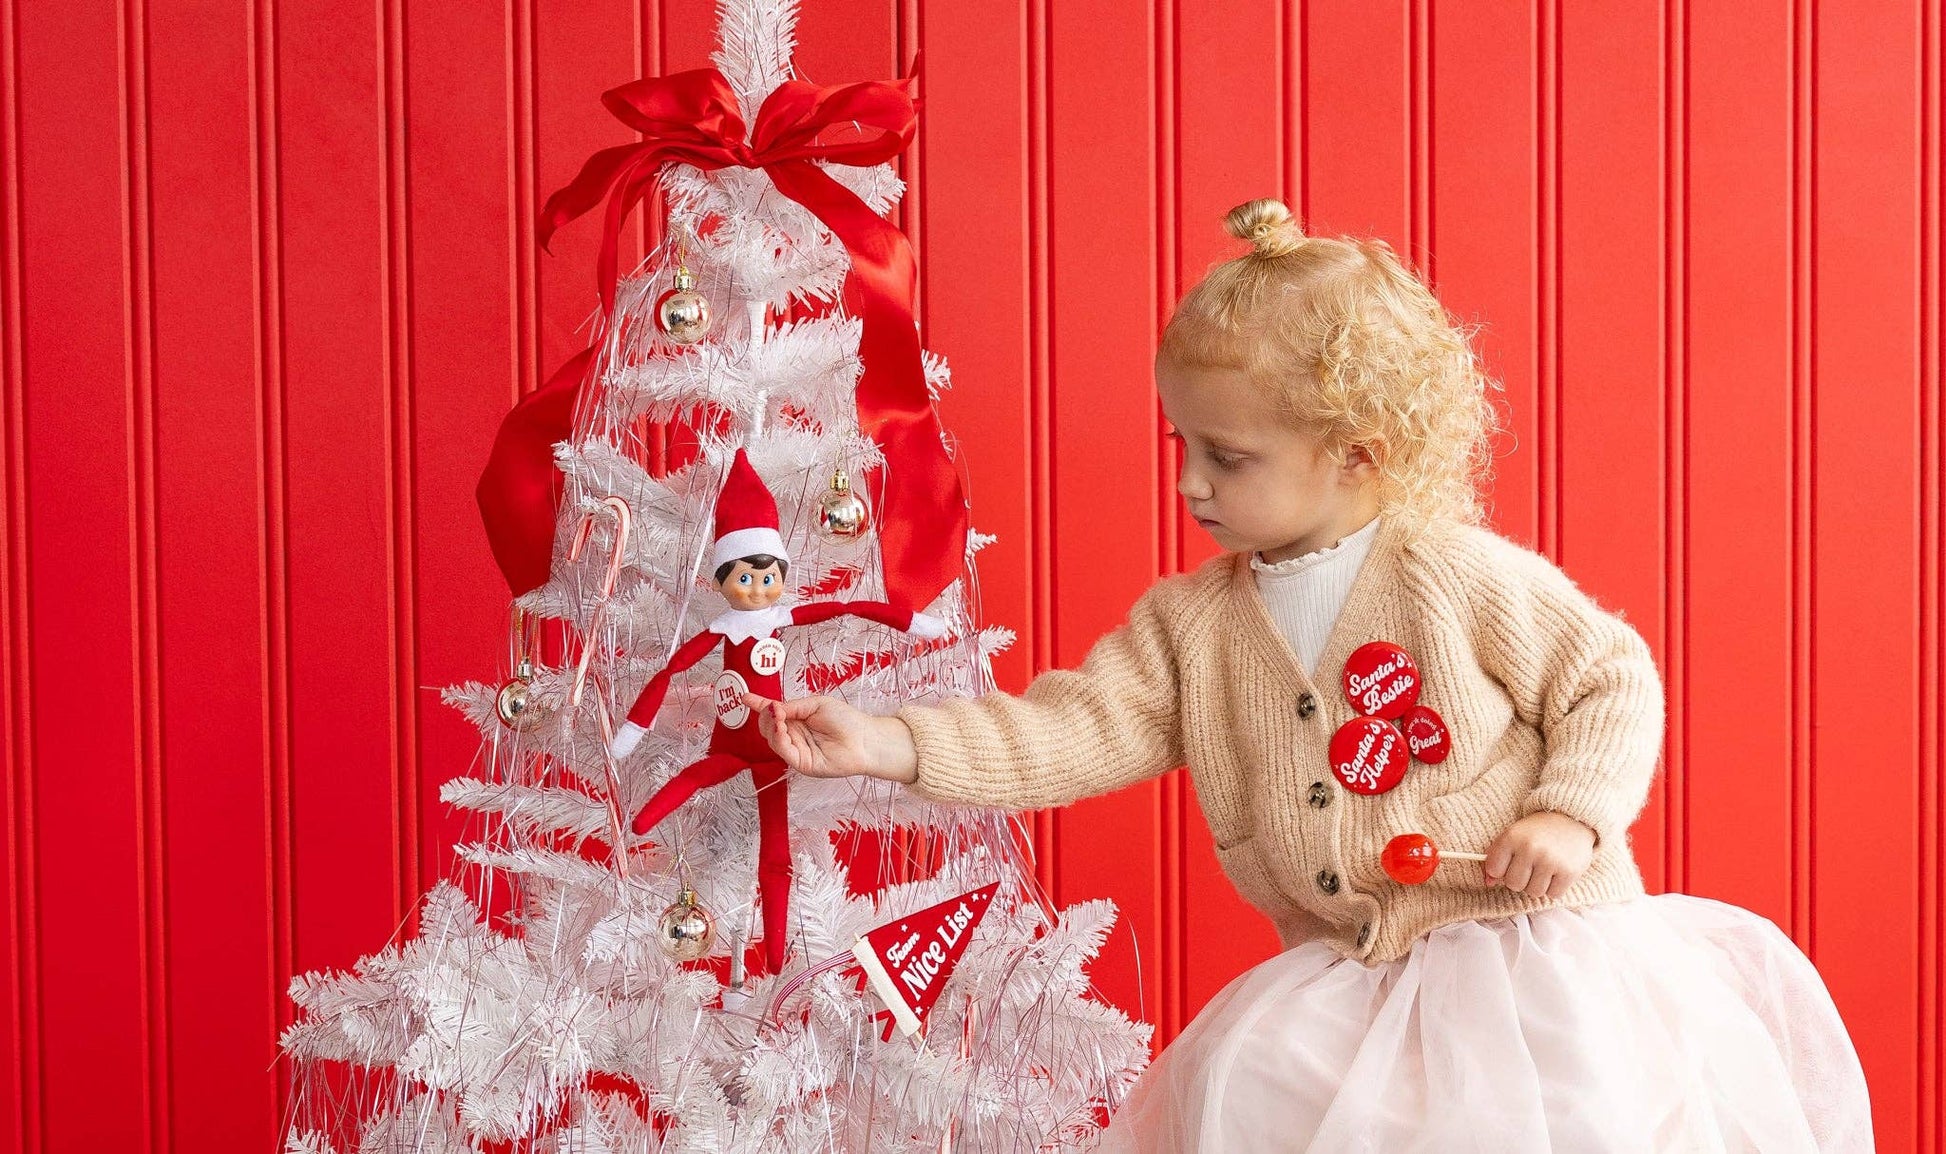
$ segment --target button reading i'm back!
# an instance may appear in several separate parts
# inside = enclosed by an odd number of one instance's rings
[[[1421,687],[1419,672],[1411,656],[1401,647],[1387,641],[1373,641],[1359,647],[1348,658],[1344,667],[1344,687],[1347,698],[1359,714],[1396,720],[1417,701]]]
[[[1409,761],[1404,737],[1394,725],[1379,717],[1359,717],[1347,722],[1334,733],[1328,748],[1328,756],[1333,774],[1348,790],[1365,795],[1381,794],[1395,787],[1404,775]]]

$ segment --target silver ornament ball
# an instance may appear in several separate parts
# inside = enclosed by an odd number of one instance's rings
[[[675,287],[662,295],[657,302],[655,316],[658,327],[672,342],[685,345],[696,343],[707,335],[711,326],[711,312],[707,298],[695,291],[695,279],[686,268],[679,268],[675,277]]]
[[[829,491],[823,497],[818,508],[817,519],[820,532],[835,538],[854,538],[866,532],[870,525],[870,510],[863,500],[850,490],[848,478],[843,470],[839,469],[834,474]]]
[[[701,904],[693,891],[685,887],[679,892],[675,901],[661,914],[659,943],[664,953],[675,961],[684,962],[699,960],[708,954],[714,935],[714,916]]]
[[[541,722],[543,712],[532,696],[531,689],[532,666],[530,662],[523,660],[514,678],[503,684],[496,698],[496,716],[502,724],[519,731],[531,731]]]

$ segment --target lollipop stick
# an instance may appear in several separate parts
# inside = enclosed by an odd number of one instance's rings
[[[1443,850],[1439,851],[1441,860],[1455,860],[1477,862],[1485,862],[1486,854],[1467,852]]]

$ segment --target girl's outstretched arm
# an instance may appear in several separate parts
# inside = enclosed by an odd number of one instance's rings
[[[1178,668],[1170,620],[1181,604],[1181,587],[1167,580],[1147,592],[1130,610],[1128,621],[1096,642],[1078,669],[1044,672],[1019,696],[1003,693],[903,707],[894,717],[874,717],[831,699],[814,697],[783,703],[782,712],[751,699],[774,750],[795,768],[814,776],[870,775],[911,784],[917,794],[933,800],[1012,809],[1038,809],[1112,791],[1158,775],[1182,763]]]
[[[775,751],[796,771],[814,777],[870,776],[909,784],[916,779],[917,753],[908,727],[896,717],[875,717],[832,697],[814,696],[779,702],[751,693],[744,700],[757,717],[760,729]]]

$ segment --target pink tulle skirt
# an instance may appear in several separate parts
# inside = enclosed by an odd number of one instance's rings
[[[1103,1151],[1515,1152],[1869,1151],[1872,1137],[1867,1088],[1853,1046],[1820,977],[1807,959],[1773,923],[1742,908],[1706,899],[1673,894],[1440,927],[1398,961],[1369,967],[1313,942],[1285,952],[1245,972],[1220,992],[1142,1077],[1103,1138]]]

